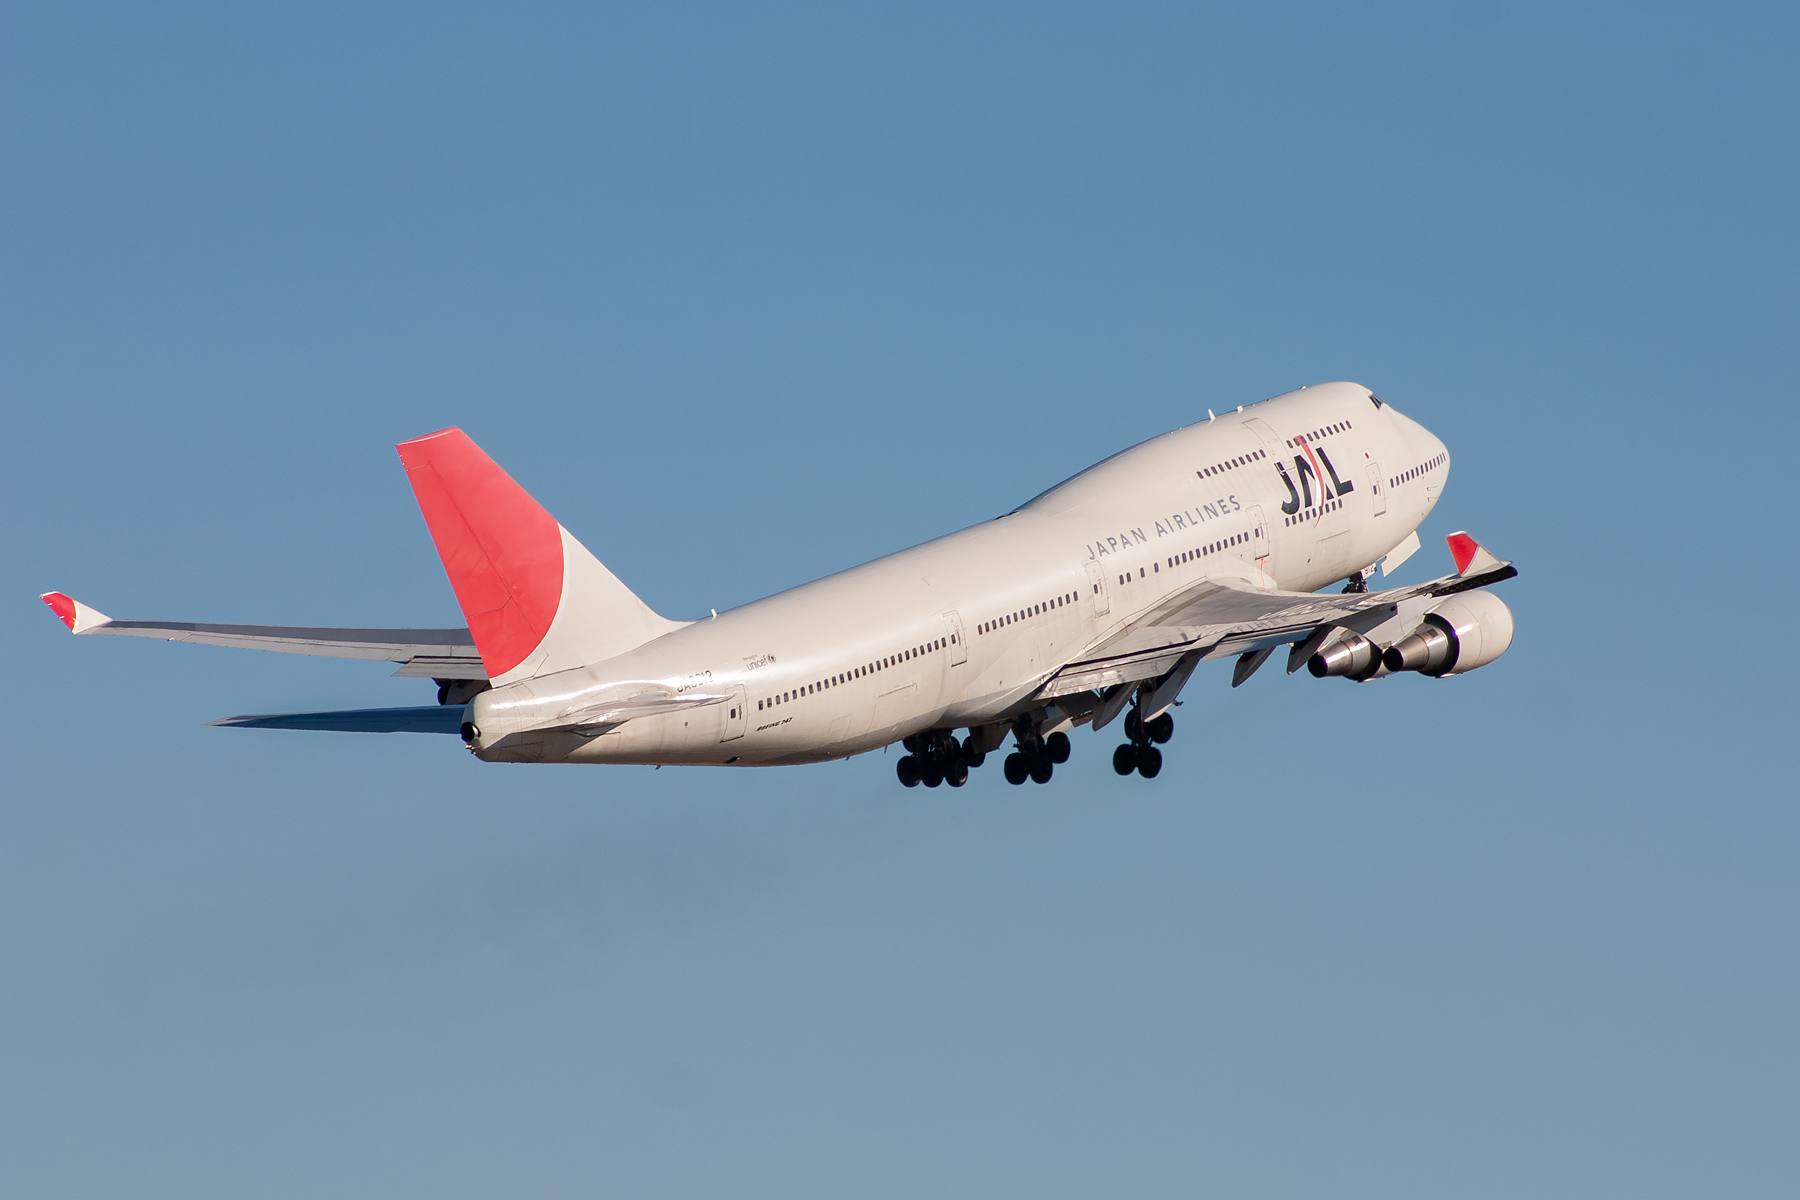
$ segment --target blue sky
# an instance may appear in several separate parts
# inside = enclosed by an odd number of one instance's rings
[[[1791,625],[1795,545],[1786,499],[1796,438],[1796,18],[1791,7],[921,7],[165,6],[13,6],[3,16],[0,346],[7,740],[0,785],[0,1192],[55,1196],[1422,1196],[1793,1194],[1800,1096]],[[1330,378],[1362,381],[1449,443],[1455,471],[1404,580],[1443,570],[1442,534],[1466,527],[1520,566],[1513,651],[1468,679],[1351,685],[1268,670],[1234,693],[1223,665],[1195,676],[1158,781],[1115,779],[1108,735],[1083,734],[1050,788],[901,791],[889,757],[766,772],[484,767],[448,739],[222,732],[201,723],[232,712],[424,702],[428,685],[367,665],[66,636],[35,595],[57,587],[117,616],[356,624],[452,624],[458,614],[391,446],[461,424],[659,612],[720,610],[996,514],[1121,447],[1220,409]]]

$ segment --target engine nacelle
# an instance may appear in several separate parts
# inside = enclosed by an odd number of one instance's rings
[[[1341,676],[1357,681],[1366,681],[1387,673],[1381,647],[1361,635],[1350,634],[1313,655],[1307,664],[1309,672],[1315,677]]]
[[[1464,673],[1494,661],[1509,648],[1515,628],[1511,612],[1497,596],[1487,591],[1474,591],[1446,599],[1426,615],[1418,629],[1387,648],[1382,660],[1389,671],[1409,670],[1436,677]]]

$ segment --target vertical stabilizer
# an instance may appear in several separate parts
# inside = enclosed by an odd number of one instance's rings
[[[399,444],[397,449],[490,679],[501,684],[596,662],[620,654],[680,626],[652,612],[460,429],[450,428]]]

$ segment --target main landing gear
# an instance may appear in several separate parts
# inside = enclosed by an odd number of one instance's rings
[[[1071,743],[1066,733],[1058,731],[1042,738],[1029,718],[1021,718],[1015,730],[1018,746],[1016,751],[1008,755],[1003,765],[1004,776],[1011,785],[1021,785],[1028,779],[1039,784],[1048,783],[1052,777],[1054,766],[1067,762],[1071,752]]]
[[[953,787],[962,787],[967,781],[970,770],[981,766],[985,760],[985,752],[970,748],[947,730],[932,730],[907,737],[902,743],[909,752],[896,762],[896,772],[900,782],[909,788],[922,784],[934,788],[946,783]]]
[[[1124,727],[1128,742],[1117,747],[1113,756],[1113,768],[1118,775],[1127,776],[1135,771],[1146,779],[1155,778],[1162,768],[1162,754],[1157,745],[1166,744],[1172,736],[1174,727],[1172,715],[1165,711],[1148,722],[1143,722],[1135,705],[1125,718]]]

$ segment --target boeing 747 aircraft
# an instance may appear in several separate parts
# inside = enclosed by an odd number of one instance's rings
[[[1368,579],[1391,571],[1420,547],[1416,530],[1441,496],[1451,461],[1443,442],[1357,384],[1329,382],[1214,416],[1117,453],[1004,516],[709,618],[677,622],[654,613],[458,428],[400,443],[399,454],[467,623],[466,629],[338,629],[115,620],[59,592],[42,597],[74,634],[140,637],[400,663],[397,675],[435,680],[436,706],[228,717],[212,724],[248,728],[456,734],[483,761],[765,766],[825,761],[904,742],[896,773],[905,786],[959,786],[1011,737],[1003,771],[1010,784],[1046,783],[1071,751],[1071,729],[1102,730],[1123,716],[1113,769],[1153,779],[1173,730],[1172,706],[1200,662],[1231,657],[1234,688],[1286,644],[1288,670],[1365,682],[1402,671],[1447,678],[1495,661],[1512,642],[1512,614],[1487,587],[1517,573],[1463,532],[1447,538],[1458,572],[1417,585],[1371,592]]]

